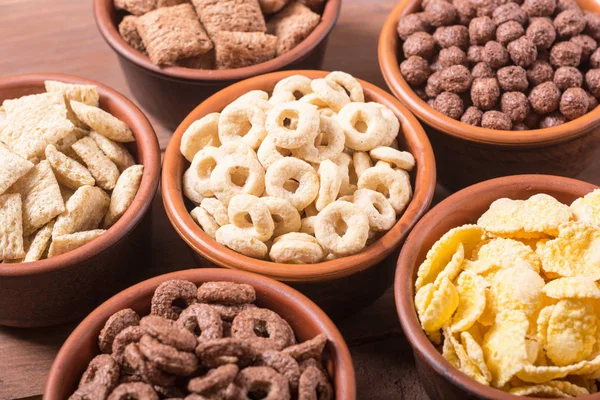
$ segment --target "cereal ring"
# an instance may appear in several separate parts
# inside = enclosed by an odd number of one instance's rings
[[[328,108],[328,107],[327,103],[322,100],[317,94],[313,93],[308,93],[310,94],[305,95],[301,98],[298,100],[300,101],[308,103],[313,105],[320,109],[323,108]]]
[[[272,104],[268,102],[269,96],[267,92],[260,90],[252,90],[239,97],[230,104],[243,105],[254,105],[260,108],[266,113],[272,108]]]
[[[258,351],[273,350],[281,350],[289,345],[293,337],[293,331],[287,322],[276,313],[270,310],[261,308],[254,308],[242,311],[233,321],[232,326],[232,336],[237,339],[248,341],[252,347]]]
[[[259,107],[250,103],[240,104],[233,103],[224,108],[220,115],[218,126],[218,131],[220,142],[225,143],[231,141],[241,141],[254,150],[256,150],[267,134],[265,127],[266,113]]]
[[[218,312],[213,308],[205,304],[193,304],[184,310],[181,314],[177,322],[186,329],[193,333],[199,342],[214,339],[221,338],[223,333],[223,328],[221,318]]]
[[[221,145],[218,134],[218,124],[220,113],[211,113],[192,123],[185,131],[181,138],[180,151],[188,161],[192,162],[193,159],[196,153],[207,146],[218,147]]]
[[[289,355],[278,351],[269,350],[262,353],[260,357],[260,364],[272,368],[285,377],[288,381],[291,389],[294,390],[298,387],[300,375],[300,369],[297,361]]]
[[[296,100],[296,98],[292,92],[283,91],[276,94],[274,93],[268,101],[270,104],[274,106],[280,104],[285,103]]]
[[[269,255],[272,261],[279,263],[306,264],[318,263],[324,258],[325,252],[317,242],[315,238],[308,234],[295,232],[280,236],[275,240],[273,245],[270,250]],[[305,235],[310,238],[314,239],[314,241],[293,239],[293,237],[299,235]]]
[[[221,157],[219,149],[211,146],[207,146],[195,154],[194,158],[191,165],[183,176],[183,190],[186,197],[196,204],[200,203],[204,197],[209,197],[214,195],[210,183],[211,174],[217,165]]]
[[[218,148],[219,152],[219,158],[225,158],[223,157],[234,155],[239,156],[241,155],[256,159],[257,157],[256,152],[243,142],[238,140],[239,141],[231,141],[223,144]]]
[[[322,333],[313,338],[302,343],[285,348],[282,352],[291,356],[299,362],[312,358],[320,359],[322,353],[327,342],[327,336]]]
[[[105,386],[98,384],[88,384],[77,389],[69,398],[69,400],[105,400],[110,392],[110,390]]]
[[[196,356],[192,353],[180,351],[171,346],[165,345],[148,335],[144,335],[141,339],[138,346],[140,351],[145,358],[156,365],[161,370],[167,373],[179,376],[188,376],[194,372],[198,366],[198,362]]]
[[[141,378],[145,382],[156,385],[168,387],[174,385],[176,378],[175,376],[169,375],[159,370],[155,364],[145,359],[141,352],[137,343],[130,343],[125,349],[125,360],[136,372]]]
[[[314,367],[318,369],[324,373],[325,374],[327,374],[327,372],[321,363],[314,358],[308,358],[302,361],[299,361],[299,365],[301,373],[305,371],[306,369],[310,367]]]
[[[348,194],[352,194],[356,187],[352,190],[350,181],[351,171],[352,157],[344,152],[343,152],[336,157],[331,159],[340,169],[342,177],[342,184],[340,188],[340,197]]]
[[[342,171],[335,163],[330,160],[325,160],[320,164],[318,169],[320,185],[318,194],[315,202],[315,206],[318,211],[320,211],[326,206],[336,200],[339,194],[342,183]]]
[[[112,351],[111,355],[120,365],[126,369],[128,367],[125,363],[124,357],[124,353],[127,346],[132,343],[137,343],[146,332],[145,329],[139,326],[131,326],[121,331],[115,338],[112,345]]]
[[[217,231],[221,227],[215,220],[204,208],[200,207],[195,207],[190,213],[191,216],[202,229],[208,236],[214,239]]]
[[[278,81],[274,88],[272,95],[275,96],[280,94],[284,92],[291,93],[294,97],[294,99],[300,98],[313,92],[311,85],[311,79],[305,76],[301,75],[293,75]]]
[[[221,304],[211,303],[210,306],[214,308],[220,316],[223,321],[223,328],[224,330],[223,337],[226,337],[225,332],[225,322],[231,322],[238,314],[247,309],[252,308],[256,308],[255,304]],[[229,323],[229,332],[231,327]]]
[[[221,227],[217,231],[215,237],[216,241],[237,252],[250,257],[264,259],[268,251],[267,246],[262,242],[249,234],[244,230],[233,225],[229,224]]]
[[[372,161],[368,153],[364,152],[354,152],[352,158],[354,169],[357,179],[361,176],[363,172],[372,166]]]
[[[265,181],[265,171],[256,158],[254,158],[238,155],[231,155],[219,160],[210,177],[210,185],[215,195],[224,205],[228,206],[231,198],[238,194],[244,193],[259,196],[263,193]]]
[[[161,396],[168,399],[173,400],[182,399],[185,395],[183,391],[177,387],[167,387],[156,385],[152,386],[156,392]]]
[[[311,87],[314,93],[327,104],[330,108],[336,112],[338,112],[345,106],[350,103],[350,99],[344,88],[332,80],[320,79],[316,79],[311,82]]]
[[[310,104],[297,101],[284,103],[274,106],[272,110],[268,113],[266,121],[266,128],[268,133],[272,138],[274,144],[280,147],[291,149],[299,148],[309,142],[313,141],[319,132],[319,115],[316,107]],[[285,125],[289,122],[288,126]]]
[[[275,244],[281,241],[286,240],[301,241],[318,244],[316,238],[311,235],[299,232],[292,232],[285,235],[278,237],[273,240],[273,244]]]
[[[121,384],[116,388],[113,391],[110,395],[107,400],[130,400],[134,399],[155,400],[160,400],[158,395],[151,385],[141,382],[132,382],[130,383],[125,383]]]
[[[256,299],[256,294],[255,290],[251,285],[245,284],[240,284],[232,282],[205,282],[198,288],[197,295],[199,301],[205,303],[215,303],[238,304],[253,303]]]
[[[237,365],[233,364],[227,364],[210,370],[203,376],[191,379],[188,383],[187,387],[189,391],[201,394],[204,393],[213,393],[226,388],[233,382],[238,373],[239,369]]]
[[[228,216],[231,223],[245,232],[249,235],[263,242],[271,238],[274,230],[274,222],[270,212],[265,203],[261,201],[258,197],[252,195],[240,194],[233,197],[229,203],[228,212]]]
[[[247,341],[234,338],[222,338],[200,343],[196,348],[196,354],[202,366],[209,368],[214,368],[226,364],[235,364],[241,367],[249,365],[258,357],[258,353],[254,349]],[[235,362],[232,362],[232,358],[236,358]]]
[[[339,71],[335,71],[328,74],[325,79],[329,82],[333,82],[337,84],[347,91],[352,102],[365,102],[363,89],[360,83],[351,75],[347,73]]]
[[[315,367],[309,366],[302,374],[299,381],[298,400],[308,400],[312,399],[327,400],[333,400],[334,396],[333,389],[325,374],[322,371]]]
[[[379,103],[374,102],[370,102],[367,104],[372,104],[379,108],[386,123],[387,129],[383,133],[381,142],[377,145],[382,146],[387,146],[398,149],[397,137],[399,133],[400,129],[400,122],[398,118],[394,112],[390,109],[384,105]]]
[[[260,366],[258,367],[249,367],[239,372],[235,380],[235,385],[240,388],[240,398],[245,399],[250,398],[250,393],[258,391],[263,392],[262,400],[287,400],[291,399],[288,382],[286,378],[273,369],[268,367]]]
[[[342,201],[335,201],[327,206],[317,215],[317,219],[315,225],[315,236],[321,246],[328,251],[340,255],[350,255],[358,252],[364,248],[368,237],[369,225],[369,220],[366,214],[356,206],[354,204]],[[340,223],[341,227],[335,226]]]
[[[194,349],[197,342],[195,336],[190,332],[181,326],[175,321],[155,315],[150,315],[142,318],[140,322],[140,326],[146,329],[146,333],[155,338],[165,345],[171,346],[178,350],[185,351],[190,351]]]
[[[116,336],[124,329],[130,326],[135,326],[139,325],[140,317],[136,312],[129,308],[118,311],[108,319],[99,335],[98,340],[99,349],[103,353],[110,354],[112,351],[112,345]]]
[[[396,213],[394,209],[383,194],[369,189],[358,189],[353,196],[353,203],[357,205],[361,210],[365,212],[369,220],[369,225],[372,230],[377,231],[386,231],[392,228],[396,222]]]
[[[196,295],[197,289],[196,285],[191,282],[184,280],[169,280],[160,284],[156,289],[152,298],[151,307],[151,314],[163,317],[172,320],[177,320],[184,308],[196,302]],[[178,307],[177,303],[183,303],[184,307]]]
[[[259,199],[266,205],[274,222],[274,227],[273,236],[276,237],[290,232],[294,232],[300,230],[301,222],[300,215],[298,211],[288,200],[275,197],[266,196]]]
[[[363,189],[369,189],[381,192],[391,204],[397,214],[403,211],[409,201],[412,194],[408,172],[401,170],[395,170],[380,165],[367,169],[361,176],[358,182],[358,188]]]
[[[318,214],[318,210],[317,210],[314,202],[313,202],[307,206],[303,211],[304,215],[307,217],[315,216]]]
[[[415,165],[415,160],[411,153],[405,151],[401,151],[394,149],[390,147],[383,146],[379,146],[371,150],[369,153],[372,158],[376,160],[381,160],[396,166],[396,167],[407,171],[411,171]]]
[[[220,227],[221,226],[229,224],[229,219],[227,213],[227,209],[222,202],[215,198],[204,198],[201,203],[200,206],[210,214]]]
[[[257,156],[259,161],[266,170],[276,161],[280,159],[288,156],[292,154],[291,150],[280,147],[275,145],[271,136],[267,136],[258,149]]]
[[[316,172],[311,165],[301,160],[294,158],[284,158],[275,162],[266,172],[265,177],[266,191],[268,195],[288,200],[298,211],[302,210],[315,200],[319,190],[319,180]],[[300,184],[294,193],[284,189],[284,183],[289,180],[294,180]]]
[[[383,116],[380,107],[376,107],[371,103],[350,103],[340,110],[337,119],[343,130],[346,138],[345,145],[352,150],[361,151],[368,151],[378,146],[382,140],[382,132],[386,132],[391,131],[387,121]]]
[[[314,141],[310,141],[302,147],[293,150],[294,156],[309,162],[319,163],[325,160],[335,158],[343,151],[345,138],[343,130],[337,120],[328,117],[320,116],[319,121],[319,133]]]
[[[314,227],[316,220],[316,216],[310,216],[312,217],[308,217],[301,219],[301,226],[299,230],[299,232],[308,234],[314,236]]]
[[[99,384],[107,387],[109,391],[116,387],[118,383],[120,374],[120,369],[118,364],[114,358],[106,354],[102,354],[95,357],[90,362],[87,368],[80,379],[79,386],[80,387],[91,384]]]

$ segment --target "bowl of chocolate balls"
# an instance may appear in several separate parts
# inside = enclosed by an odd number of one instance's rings
[[[494,177],[524,173],[540,173],[574,177],[589,166],[600,143],[600,63],[600,3],[584,0],[410,0],[399,3],[388,17],[380,36],[378,52],[381,70],[392,92],[422,121],[434,148],[441,183],[451,189],[457,189]]]

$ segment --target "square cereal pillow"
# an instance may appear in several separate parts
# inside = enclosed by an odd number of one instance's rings
[[[230,69],[243,67],[258,64],[269,60],[275,57],[275,52],[278,39],[274,36],[260,32],[219,32],[214,38],[217,69]]]
[[[320,19],[320,15],[315,13],[299,2],[293,1],[276,14],[273,17],[268,23],[268,33],[275,35],[278,39],[277,48],[277,57],[293,49],[309,35],[319,23]]]
[[[223,31],[244,32],[266,32],[266,24],[258,0],[191,0],[202,23],[209,35],[213,38],[218,33]]]

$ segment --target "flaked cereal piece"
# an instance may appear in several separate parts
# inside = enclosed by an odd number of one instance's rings
[[[584,32],[593,38],[594,40],[599,41],[600,39],[600,14],[590,11],[583,11],[586,22],[586,27]]]
[[[111,196],[109,207],[104,219],[104,227],[107,228],[113,225],[126,211],[132,203],[138,191],[142,178],[144,167],[143,165],[134,165],[124,170],[118,179]]]
[[[121,172],[135,164],[135,160],[124,145],[114,141],[103,135],[101,135],[93,131],[88,134],[96,143],[100,149],[117,167]]]
[[[71,101],[70,103],[72,108],[78,119],[87,125],[94,131],[116,142],[131,142],[135,140],[133,133],[125,123],[107,112],[97,107],[90,106],[86,104],[76,101]]]
[[[454,65],[460,65],[467,66],[467,60],[466,55],[463,50],[455,46],[450,47],[441,49],[439,53],[439,62],[443,68],[441,72],[446,68],[450,67]]]
[[[64,98],[67,109],[67,116],[72,123],[77,127],[84,128],[85,126],[77,117],[71,107],[71,101],[76,101],[95,107],[99,107],[99,95],[96,86],[92,85],[70,84],[57,81],[45,81],[44,83],[47,92],[53,92],[62,94]]]
[[[500,88],[496,78],[478,78],[473,81],[470,94],[473,104],[481,110],[492,110],[496,105],[500,96]]]
[[[106,190],[113,190],[120,174],[117,167],[100,149],[94,140],[89,137],[84,137],[71,146],[76,153],[83,161],[99,187]]]
[[[404,77],[409,84],[417,86],[421,85],[425,83],[430,74],[429,63],[424,59],[420,57],[416,56],[412,56],[400,63],[400,68],[402,76]]]
[[[119,333],[128,327],[139,325],[140,317],[136,312],[129,308],[117,312],[110,317],[105,324],[98,337],[98,344],[101,352],[107,354],[111,354],[114,340]]]
[[[552,21],[548,18],[533,18],[527,28],[526,34],[532,41],[540,50],[545,49],[549,49],[552,45],[556,39],[557,34]]]
[[[553,81],[557,86],[560,90],[564,91],[568,88],[575,87],[581,87],[583,83],[583,75],[577,68],[573,67],[559,67],[554,74]]]
[[[397,26],[397,31],[398,35],[402,40],[406,40],[409,36],[416,32],[428,32],[430,27],[429,23],[425,19],[423,13],[416,13],[412,14],[409,14],[402,17],[400,19]]]
[[[506,114],[502,112],[496,111],[488,111],[483,114],[482,119],[481,126],[484,128],[499,130],[511,130],[512,124],[510,117]]]
[[[34,168],[34,164],[27,160],[10,151],[10,149],[0,142],[0,194],[3,194],[5,191],[33,168]]]
[[[289,0],[259,0],[260,8],[261,6],[261,11],[265,14],[271,14],[277,12],[283,8],[288,2],[289,4]]]
[[[580,34],[572,37],[570,41],[578,45],[582,48],[582,52],[581,61],[584,62],[589,61],[590,57],[598,47],[596,40],[589,36],[584,34]]]
[[[456,93],[458,94],[467,92],[471,88],[472,78],[470,72],[464,65],[454,65],[442,70],[440,77],[440,87],[445,91]]]
[[[556,31],[561,38],[569,38],[577,35],[583,32],[586,25],[586,21],[584,16],[581,10],[573,9],[563,11],[556,16],[553,22]]]
[[[216,61],[216,65],[217,69],[228,69],[241,68],[246,66],[258,64],[270,60],[276,56],[277,37],[260,32],[218,32],[213,38],[215,47]]]
[[[258,0],[191,0],[194,6],[202,24],[212,39],[220,32],[226,31],[237,32],[266,32],[267,30],[264,17],[261,11]]]
[[[436,29],[433,35],[435,42],[442,48],[447,48],[453,46],[455,46],[463,50],[467,49],[469,45],[469,30],[467,27],[460,25],[454,25],[452,26],[441,26]]]
[[[415,32],[406,39],[402,46],[404,57],[407,58],[411,56],[419,56],[427,60],[431,59],[434,53],[436,43],[433,37],[429,33],[423,32]]]
[[[523,122],[527,116],[531,111],[529,103],[527,97],[524,93],[516,91],[511,92],[506,92],[502,94],[501,101],[501,111],[506,114],[510,118],[513,123]]]
[[[517,66],[508,66],[502,68],[497,71],[497,76],[498,82],[500,86],[504,91],[511,92],[513,91],[518,92],[525,92],[529,85],[527,78],[527,74],[524,68]]]
[[[522,25],[515,21],[508,21],[498,26],[496,30],[496,39],[501,45],[506,46],[511,42],[525,35],[525,31]]]
[[[524,26],[528,19],[528,17],[524,10],[516,3],[512,2],[508,2],[508,3],[501,5],[493,11],[493,23],[497,26],[509,21],[515,21]]]
[[[565,90],[561,97],[559,109],[562,114],[569,120],[572,120],[580,117],[587,113],[589,105],[587,95],[583,89],[573,87]]]
[[[600,69],[590,69],[585,75],[585,82],[589,92],[597,99],[600,98]]]
[[[279,56],[293,49],[309,35],[319,23],[320,19],[320,15],[315,13],[303,4],[293,1],[268,21],[267,26],[268,32],[277,37],[276,55]]]
[[[454,93],[448,92],[443,92],[435,98],[435,101],[433,107],[435,110],[451,118],[458,120],[462,115],[464,110],[464,106],[463,101],[460,96]]]
[[[467,55],[467,61],[472,65],[474,65],[479,63],[483,61],[483,55],[484,47],[482,46],[473,45],[468,48]]]
[[[534,87],[544,82],[553,81],[554,71],[551,65],[547,61],[536,60],[527,70],[527,78],[530,84]]]
[[[156,8],[156,0],[114,0],[114,4],[116,9],[120,9],[125,10],[132,14],[137,16],[142,15],[151,11]]]
[[[206,53],[213,48],[212,43],[198,19],[191,4],[186,3],[177,6],[161,8],[147,13],[137,19],[136,25],[150,59],[156,65],[167,65],[174,64],[177,60],[191,57]]]
[[[470,20],[468,31],[469,35],[470,43],[476,45],[483,45],[489,41],[493,40],[496,28],[496,26],[490,17],[478,17]]]
[[[23,241],[23,226],[22,221],[23,217],[21,197],[19,194],[5,194],[0,196],[0,259],[7,260],[20,259],[25,257],[25,253]]]
[[[54,221],[50,221],[48,224],[38,230],[33,237],[26,252],[25,259],[24,257],[23,262],[31,262],[41,260],[50,242],[54,225]]]
[[[556,6],[556,0],[524,0],[522,7],[525,12],[527,13],[530,18],[537,17],[550,17],[554,13]]]
[[[85,245],[101,235],[107,231],[100,229],[74,233],[70,234],[62,235],[53,238],[48,251],[48,258],[60,255],[76,249]]]
[[[552,82],[545,82],[534,87],[529,94],[529,101],[534,111],[541,115],[548,114],[558,109],[560,100],[561,93],[557,86]]]
[[[132,15],[126,15],[123,19],[119,24],[118,29],[121,36],[128,44],[136,50],[142,53],[147,54],[145,46],[139,33],[136,25],[137,17]]]
[[[471,71],[471,75],[475,78],[494,78],[496,74],[495,74],[494,70],[486,63],[484,62],[480,62],[475,65]]]
[[[485,44],[484,48],[483,59],[489,66],[495,69],[501,68],[509,63],[509,54],[506,48],[499,43],[495,41],[490,41]]]
[[[461,117],[461,122],[471,125],[476,126],[481,126],[481,121],[483,114],[483,112],[476,107],[474,106],[470,106]]]
[[[455,7],[450,3],[443,0],[430,0],[424,8],[425,12],[424,17],[429,24],[434,27],[447,26],[452,25],[457,19],[457,12]]]
[[[60,236],[82,231],[92,230],[98,228],[109,206],[110,199],[106,193],[101,189],[97,187],[87,186],[82,186],[70,197],[66,204],[66,211],[57,218],[53,231],[53,238]]]
[[[571,42],[559,42],[554,45],[551,50],[550,55],[550,64],[556,67],[565,66],[578,67],[581,61],[582,48],[575,43]]]
[[[521,36],[521,37],[512,42],[508,44],[507,48],[511,58],[514,63],[519,66],[526,68],[530,66],[537,58],[537,48],[533,41],[526,36]]]
[[[50,164],[58,182],[60,184],[74,190],[82,186],[88,185],[92,186],[95,184],[95,180],[90,173],[84,166],[57,150],[55,146],[51,145],[48,145],[45,151],[46,159]]]

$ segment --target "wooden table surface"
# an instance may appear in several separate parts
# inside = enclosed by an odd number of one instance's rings
[[[38,72],[64,73],[82,76],[111,86],[133,100],[114,54],[98,33],[93,19],[91,0],[0,0],[0,76]],[[378,301],[351,317],[337,322],[350,347],[356,369],[359,399],[425,399],[426,396],[418,379],[409,344],[403,336],[395,310],[392,292],[388,290]],[[38,398],[42,394],[48,370],[59,348],[75,325],[39,329],[0,328],[0,400]],[[381,87],[386,87],[377,62],[377,42],[382,23],[398,0],[344,0],[340,19],[330,37],[324,68],[328,70],[342,69]],[[189,249],[172,228],[164,212],[161,199],[158,195],[153,206],[154,228],[151,251],[153,262],[139,278],[141,280],[171,271],[194,267]],[[600,185],[600,153],[594,166],[579,177]],[[171,133],[149,115],[157,132],[161,148],[165,149]],[[438,198],[445,192],[439,189]]]

